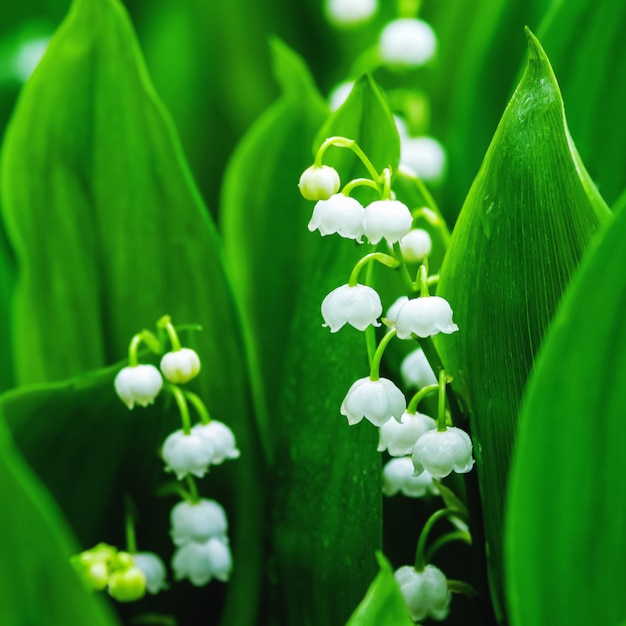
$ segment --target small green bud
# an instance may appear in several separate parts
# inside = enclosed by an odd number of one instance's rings
[[[120,602],[130,602],[135,601],[143,597],[146,592],[146,575],[137,567],[133,565],[127,569],[119,570],[112,573],[109,579],[108,588],[109,594],[116,600]]]

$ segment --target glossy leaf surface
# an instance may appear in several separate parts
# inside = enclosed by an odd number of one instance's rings
[[[582,165],[567,131],[561,97],[547,57],[536,39],[529,33],[530,56],[525,74],[505,112],[481,168],[460,214],[442,270],[438,294],[450,300],[460,332],[438,338],[444,363],[455,379],[453,384],[469,416],[479,478],[488,554],[492,565],[491,580],[498,608],[502,609],[501,571],[504,498],[520,400],[533,360],[563,292],[586,247],[609,212]]]

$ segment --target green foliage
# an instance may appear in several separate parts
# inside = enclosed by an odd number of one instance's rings
[[[624,279],[626,222],[626,213],[622,210],[609,226],[600,242],[585,259],[553,322],[530,380],[521,411],[518,443],[512,469],[507,524],[507,575],[512,623],[516,626],[531,625],[576,624],[587,614],[596,624],[619,624],[626,620],[626,610],[623,600],[623,575],[626,538],[623,527],[626,511],[624,438],[623,381],[626,374],[626,332],[623,321],[626,286]]]
[[[0,490],[5,502],[3,514],[0,518],[0,535],[2,539],[2,574],[0,578],[0,603],[2,607],[2,622],[4,626],[65,626],[69,624],[89,624],[95,626],[115,626],[117,622],[94,595],[86,589],[70,565],[69,558],[77,549],[58,507],[16,450],[7,431],[4,420],[0,418]]]
[[[502,119],[480,171],[461,211],[442,270],[438,293],[451,302],[460,331],[438,340],[444,364],[454,377],[453,384],[470,419],[482,499],[487,546],[497,610],[502,610],[502,556],[504,499],[521,395],[536,353],[566,285],[599,224],[610,214],[582,165],[567,131],[561,97],[547,57],[536,39],[529,33],[530,54],[527,69]]]

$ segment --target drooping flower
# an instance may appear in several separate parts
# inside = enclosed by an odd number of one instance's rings
[[[323,327],[330,327],[331,332],[337,332],[347,323],[357,329],[362,331],[370,325],[381,326],[377,319],[382,313],[382,306],[380,298],[376,291],[370,287],[362,285],[351,286],[346,284],[335,289],[324,298],[321,306],[321,310],[324,321]]]
[[[324,165],[320,167],[312,165],[303,172],[299,181],[299,187],[301,194],[305,199],[313,201],[326,200],[338,192],[340,185],[340,180],[338,172],[332,167]]]
[[[398,241],[410,231],[413,219],[409,208],[403,203],[397,200],[379,200],[371,203],[365,208],[363,216],[362,225],[363,233],[372,244],[376,244],[384,238],[390,245]]]
[[[144,574],[146,579],[146,590],[151,594],[157,594],[162,590],[167,589],[166,577],[167,577],[165,565],[159,556],[151,552],[140,552],[132,554],[132,558],[136,567],[140,569]]]
[[[130,602],[138,600],[145,595],[147,584],[146,574],[136,565],[131,554],[124,552],[118,552],[113,559],[111,566],[111,572],[108,583],[108,592],[114,599],[120,602]]]
[[[445,620],[449,612],[451,596],[447,586],[447,579],[441,570],[433,565],[429,564],[420,573],[412,566],[402,566],[394,573],[394,577],[399,586],[413,621],[421,620],[429,617],[439,621]]]
[[[401,416],[406,409],[406,400],[399,388],[391,381],[385,378],[374,381],[368,377],[357,380],[350,388],[342,403],[340,411],[342,415],[346,416],[350,425],[360,422],[364,417],[378,427],[386,423],[389,419],[393,418],[399,421]]]
[[[410,299],[406,296],[401,296],[396,299],[387,311],[386,316],[385,316],[388,321],[395,324],[398,314],[403,305]]]
[[[424,470],[428,471],[434,478],[443,478],[447,476],[453,471],[457,473],[467,473],[472,469],[474,462],[472,455],[472,443],[468,434],[460,428],[448,427],[445,431],[431,430],[422,435],[415,444],[412,455],[412,461],[417,475]]]
[[[335,194],[326,200],[321,200],[316,203],[311,220],[308,225],[308,230],[312,232],[318,230],[324,236],[336,233],[345,238],[353,239],[361,244],[362,230],[362,220],[364,212],[363,206],[354,198],[340,194]]]
[[[177,430],[169,435],[164,442],[162,450],[162,457],[166,464],[166,471],[173,471],[179,480],[183,478],[189,473],[201,478],[205,475],[213,455],[213,451],[207,442],[198,434],[192,431],[188,434],[181,430]]]
[[[231,429],[225,424],[216,420],[212,420],[206,424],[197,424],[193,426],[191,430],[202,438],[208,444],[212,451],[210,463],[214,465],[220,464],[227,459],[237,459],[240,455],[240,451],[237,449],[234,435]]]
[[[155,366],[148,364],[140,364],[138,365],[125,367],[115,376],[114,385],[117,394],[130,410],[134,407],[135,403],[145,407],[153,403],[156,397],[162,388],[163,382],[161,374]]]
[[[419,348],[407,354],[401,364],[400,371],[404,384],[408,387],[414,387],[418,389],[431,385],[437,384],[437,379],[422,349]]]
[[[428,337],[442,332],[448,334],[458,331],[458,327],[452,320],[453,313],[449,303],[443,298],[436,296],[428,296],[411,299],[402,306],[397,315],[396,324],[397,336],[401,339],[410,339],[413,333],[419,337]]]
[[[435,429],[437,425],[434,419],[422,413],[416,413],[412,414],[405,411],[402,415],[399,422],[395,420],[388,420],[380,429],[378,451],[383,451],[387,450],[390,455],[398,457],[411,454],[415,444],[419,437],[429,430]]]
[[[444,173],[446,165],[446,154],[441,144],[434,138],[428,136],[408,137],[410,136],[401,137],[401,154],[400,167],[408,169],[412,175],[416,176],[427,182],[435,182],[440,180]]]
[[[174,506],[170,514],[171,528],[170,534],[174,543],[179,546],[191,541],[203,544],[212,538],[217,538],[223,541],[227,541],[228,524],[226,514],[223,508],[217,501],[202,498],[195,502],[182,501]]]
[[[199,374],[201,367],[199,356],[194,350],[187,348],[182,349],[169,352],[164,355],[161,360],[160,367],[166,379],[175,384],[183,384],[188,382],[194,378]]]
[[[172,567],[177,581],[187,577],[194,586],[202,586],[206,584],[213,578],[226,582],[229,578],[232,568],[232,557],[229,546],[223,540],[212,538],[203,543],[195,542],[187,542],[176,550],[172,560]]]
[[[326,0],[326,13],[328,20],[338,26],[348,27],[360,24],[370,19],[376,11],[377,7],[377,0]]]
[[[94,547],[79,554],[71,557],[71,563],[84,581],[91,589],[98,590],[104,590],[108,584],[110,573],[110,566],[117,552],[116,548],[105,543],[99,543]]]
[[[435,33],[429,24],[421,20],[412,18],[403,18],[389,22],[381,32],[379,44],[380,55],[383,61],[391,65],[420,66],[429,61],[435,54],[437,43]]]
[[[399,492],[408,497],[420,498],[428,494],[437,495],[439,492],[433,481],[432,477],[426,470],[416,477],[414,474],[414,467],[410,456],[389,459],[383,468],[383,494],[387,496],[392,496]]]
[[[421,229],[413,229],[400,240],[400,248],[405,261],[412,263],[420,262],[432,251],[432,241],[428,231]]]

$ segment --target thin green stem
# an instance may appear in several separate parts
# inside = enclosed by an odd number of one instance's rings
[[[439,232],[446,248],[449,246],[450,238],[450,233],[446,223],[440,215],[434,211],[426,207],[422,207],[412,212],[414,220],[418,220],[422,218]]]
[[[323,164],[323,155],[328,148],[332,146],[346,148],[352,150],[365,166],[372,179],[376,181],[381,177],[367,156],[354,140],[339,136],[333,136],[324,141],[318,150],[315,159],[315,165],[319,167]]]
[[[477,590],[470,584],[463,581],[452,579],[448,579],[447,584],[448,590],[452,593],[460,594],[464,595],[469,598],[474,598],[478,596]]]
[[[426,256],[419,268],[418,273],[420,288],[420,297],[429,297],[428,278],[428,274],[429,268],[428,259]]]
[[[134,505],[131,498],[127,494],[124,496],[125,512],[125,529],[126,551],[132,554],[137,553],[137,545],[133,513],[134,509]]]
[[[170,341],[173,352],[178,351],[182,348],[176,331],[172,323],[169,315],[165,315],[158,320],[157,325],[159,328],[163,328],[166,331]]]
[[[434,384],[425,387],[419,390],[412,398],[409,403],[407,407],[407,413],[414,414],[417,412],[417,408],[420,402],[426,397],[435,393],[439,391],[440,388],[438,384]]]
[[[383,191],[382,192],[382,199],[387,200],[391,198],[391,177],[392,173],[390,168],[387,167],[383,170],[381,178],[382,178]]]
[[[454,541],[461,541],[471,546],[472,541],[470,533],[465,531],[457,530],[443,535],[434,540],[425,553],[425,562],[431,562],[436,552],[444,546]]]
[[[186,390],[183,392],[187,399],[194,407],[198,413],[202,424],[207,424],[212,421],[208,410],[202,399],[196,394],[192,392]]]
[[[197,503],[200,499],[196,483],[194,478],[189,473],[186,478],[188,489],[188,500],[193,504]]]
[[[155,335],[144,328],[140,333],[135,334],[132,338],[129,344],[129,349],[128,353],[129,357],[129,365],[134,367],[138,365],[138,353],[141,343],[144,343],[154,354],[161,354],[162,350],[161,345]]]
[[[416,283],[412,280],[402,253],[401,248],[399,242],[393,243],[393,249],[399,264],[399,269],[401,274],[401,278],[407,290],[411,293],[417,292]]]
[[[364,255],[355,265],[350,275],[348,285],[352,287],[356,286],[358,283],[358,278],[360,273],[363,268],[373,261],[376,261],[388,267],[395,269],[398,265],[398,260],[387,254],[379,252],[375,252]]]
[[[428,536],[437,521],[453,513],[453,511],[447,508],[436,511],[429,517],[421,531],[416,549],[415,560],[415,569],[419,572],[423,572],[426,565],[425,553],[426,543],[428,539]]]
[[[171,392],[178,406],[181,418],[183,432],[187,435],[189,435],[191,431],[191,421],[187,401],[183,392],[178,385],[168,384],[166,388]]]
[[[442,432],[447,430],[446,421],[446,389],[448,377],[445,369],[440,369],[438,378],[439,382],[438,389],[439,387],[438,402],[437,429],[438,431]]]
[[[380,342],[372,359],[372,362],[370,368],[370,380],[375,381],[379,381],[379,370],[382,357],[387,346],[396,334],[395,328],[388,331],[383,337]]]
[[[376,332],[374,326],[370,325],[364,331],[369,368],[371,368],[376,350]]]
[[[379,192],[379,188],[378,184],[374,181],[370,179],[366,178],[358,178],[352,180],[345,185],[341,192],[344,195],[349,196],[352,190],[360,186],[364,186],[372,188]]]

